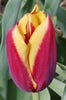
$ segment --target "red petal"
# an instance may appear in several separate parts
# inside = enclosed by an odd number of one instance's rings
[[[33,68],[33,72],[31,73],[33,73],[33,77],[38,86],[37,87],[37,91],[39,91],[45,88],[46,86],[47,88],[47,86],[52,80],[54,76],[56,67],[56,46],[55,33],[51,19],[48,13],[48,17],[49,23],[47,31],[41,43],[40,48],[38,51],[38,53],[37,53]]]
[[[15,26],[13,27],[8,31],[6,39],[6,44],[7,54],[9,66],[10,71],[12,78],[15,83],[21,90],[28,91],[35,91],[34,88],[34,86],[31,78],[28,71],[27,70],[26,66],[24,64],[20,58],[15,46],[14,41],[12,37],[12,31],[13,31]]]

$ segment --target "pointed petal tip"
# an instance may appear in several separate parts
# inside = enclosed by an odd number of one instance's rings
[[[35,5],[31,13],[32,14],[34,14],[38,12],[39,10],[38,4],[36,2]]]

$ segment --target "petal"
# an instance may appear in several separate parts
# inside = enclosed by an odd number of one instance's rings
[[[26,33],[26,27],[28,20],[28,13],[24,15],[24,17],[19,20],[18,27],[20,32],[23,36],[24,39],[26,37],[24,36]]]
[[[50,83],[53,78],[55,73],[56,63],[56,45],[55,34],[52,22],[50,17],[48,14],[48,16],[44,23],[41,24],[35,31],[30,39],[29,43],[30,43],[31,48],[29,58],[30,66],[32,74],[34,79],[37,84],[37,90],[35,91],[39,91],[45,88]]]
[[[46,14],[45,16],[44,12],[40,11],[35,14],[31,14],[31,12],[28,16],[28,19],[30,23],[32,23],[35,28],[36,29],[39,25],[45,21],[46,17]]]
[[[37,14],[35,13],[39,12],[39,8],[36,2],[35,5],[31,13],[32,14]]]
[[[29,23],[32,23],[35,28],[35,29],[39,26],[40,22],[39,24],[39,18],[38,20],[37,14],[31,14],[31,12],[28,16]]]
[[[40,48],[40,43],[41,45],[42,40],[44,37],[48,28],[48,16],[46,20],[45,21],[45,22],[38,26],[38,27],[34,32],[31,37],[29,41],[30,48],[30,52],[29,59],[31,70],[32,71],[33,66],[35,59],[37,53]]]
[[[40,23],[40,24],[44,22],[46,20],[46,16],[44,12],[40,11],[37,13],[37,15],[38,19]]]
[[[17,29],[17,25],[16,25],[10,29],[7,34],[6,41],[7,54],[9,66],[10,72],[13,79],[13,80],[17,86],[21,89],[25,91],[35,91],[35,90],[37,86],[37,85],[33,79],[31,74],[30,69],[27,62],[28,54],[27,52],[29,51],[27,46],[24,41],[23,38],[19,32],[18,27]]]
[[[32,16],[36,16],[39,23],[40,24],[45,21],[46,17],[45,13],[44,12],[39,10],[37,3],[36,3],[33,10],[32,10],[31,14]],[[34,22],[34,26],[36,23],[37,22]],[[33,23],[33,20],[32,21]]]

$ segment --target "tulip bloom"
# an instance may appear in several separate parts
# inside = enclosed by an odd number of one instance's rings
[[[35,6],[32,12],[25,14],[23,18],[20,19],[18,23],[11,28],[7,33],[6,40],[6,44],[7,56],[9,65],[9,69],[13,80],[18,87],[22,90],[30,92],[36,92],[42,90],[48,86],[52,80],[54,76],[56,67],[56,46],[55,33],[53,25],[50,17],[48,13],[46,17],[45,13],[42,11],[40,11],[37,4],[35,4]]]

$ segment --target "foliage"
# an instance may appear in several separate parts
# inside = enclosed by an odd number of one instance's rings
[[[62,98],[61,100],[66,100],[66,85],[65,87],[66,81],[66,10],[65,10],[61,7],[59,6],[61,1],[61,0],[31,0],[8,0],[8,2],[6,6],[5,11],[2,18],[0,16],[0,42],[1,40],[0,49],[0,100],[27,100],[25,99],[30,100],[32,100],[32,96],[31,93],[26,93],[18,89],[13,82],[9,74],[8,67],[6,52],[6,47],[5,43],[6,39],[6,35],[9,28],[10,29],[19,19],[20,18],[26,13],[31,11],[36,1],[38,4],[40,9],[44,10],[45,12],[49,12],[52,18],[52,20],[55,28],[57,24],[61,29],[64,35],[64,37],[58,36],[56,32],[57,51],[57,62],[56,73],[55,77],[50,85],[44,90],[40,92],[40,100],[44,100],[46,97],[46,100],[60,100],[60,98]],[[1,26],[2,28],[2,33],[1,30]],[[1,32],[2,34],[2,39],[1,36]],[[57,17],[54,17],[55,16]]]

